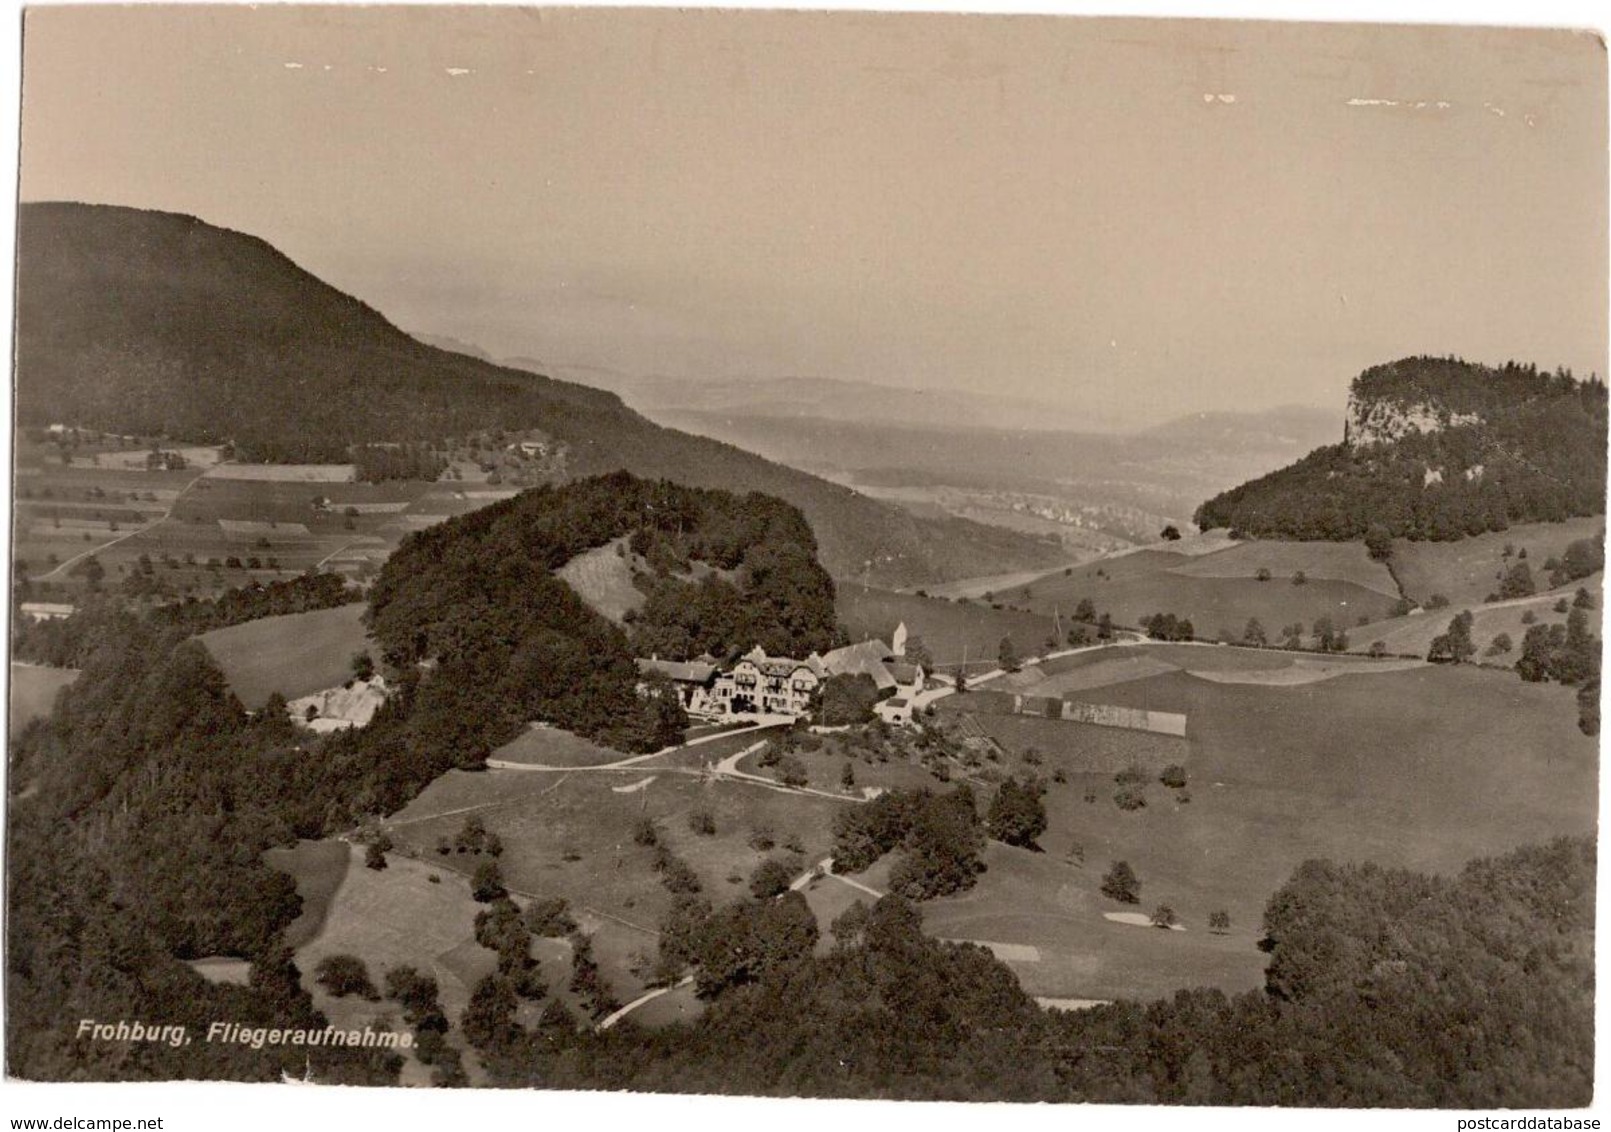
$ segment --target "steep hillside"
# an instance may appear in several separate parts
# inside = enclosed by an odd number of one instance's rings
[[[818,534],[824,564],[836,574],[861,574],[871,562],[874,577],[888,584],[911,584],[1057,561],[1056,550],[1033,538],[964,522],[930,522],[726,445],[661,428],[628,409],[612,394],[495,365],[411,339],[369,306],[322,283],[260,239],[214,227],[192,217],[123,208],[62,203],[23,204],[18,229],[17,415],[24,427],[61,422],[118,432],[206,443],[232,443],[241,458],[277,462],[345,461],[353,444],[395,442],[434,443],[486,429],[540,430],[559,443],[566,475],[579,476],[621,469],[698,486],[774,494],[800,507]]]
[[[1344,443],[1319,448],[1291,466],[1218,495],[1200,506],[1195,519],[1202,528],[1226,527],[1254,537],[1348,540],[1362,537],[1375,528],[1387,536],[1445,540],[1505,529],[1516,522],[1549,522],[1604,513],[1607,424],[1607,387],[1595,377],[1580,382],[1564,371],[1550,375],[1512,362],[1497,368],[1451,359],[1416,357],[1367,370],[1352,382]]]

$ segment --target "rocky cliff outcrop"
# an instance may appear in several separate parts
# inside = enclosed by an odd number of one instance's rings
[[[1480,423],[1482,418],[1476,412],[1457,412],[1433,399],[1406,402],[1395,399],[1385,399],[1355,392],[1350,395],[1345,423],[1344,443],[1354,447],[1396,442],[1411,433],[1425,434],[1437,432],[1453,427]]]

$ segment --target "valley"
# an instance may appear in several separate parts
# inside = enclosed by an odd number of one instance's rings
[[[1247,1015],[1234,1032],[1272,1033],[1354,1013],[1378,984],[1356,978],[1317,1007],[1277,992],[1292,967],[1291,902],[1316,869],[1357,867],[1406,891],[1446,892],[1483,867],[1523,870],[1595,837],[1604,521],[1569,466],[1548,489],[1506,467],[1440,479],[1425,459],[1453,460],[1485,419],[1462,398],[1479,378],[1527,393],[1523,409],[1488,393],[1471,403],[1533,440],[1542,415],[1566,427],[1604,412],[1603,385],[1407,358],[1400,366],[1444,379],[1453,411],[1416,410],[1414,435],[1379,435],[1378,370],[1356,380],[1346,435],[1307,408],[1203,415],[1121,433],[1076,431],[1038,405],[956,400],[902,417],[899,397],[870,385],[814,383],[781,404],[755,382],[701,386],[689,409],[658,401],[640,413],[609,393],[421,343],[265,247],[187,218],[56,206],[26,212],[11,701],[14,820],[30,878],[15,909],[36,972],[88,922],[119,924],[142,941],[134,979],[110,993],[177,1011],[241,1002],[266,1015],[415,1034],[409,1054],[196,1063],[196,1074],[440,1086],[643,1081],[732,1025],[805,1042],[817,1019],[768,997],[874,1005],[877,1030],[969,1006],[1012,1043],[1099,1033],[1142,1010],[1160,1026],[1201,999]],[[186,331],[134,335],[122,310],[45,252],[41,231],[92,235],[199,290]],[[294,363],[344,415],[249,414],[236,399]],[[276,300],[217,316],[272,364],[197,326],[217,296],[246,286]],[[236,394],[188,390],[164,361],[247,367]],[[1340,949],[1386,949],[1380,963],[1422,963],[1342,919],[1322,929]],[[342,332],[288,346],[287,311],[314,310]],[[49,1073],[83,1070],[85,1050],[46,1042],[29,1055]],[[1574,920],[1547,961],[1557,991],[1586,935]],[[384,363],[391,383],[358,397],[342,375]],[[914,1058],[931,1057],[944,1027],[904,1035]],[[82,354],[114,324],[124,357]],[[1328,496],[1311,512],[1294,487],[1320,476]],[[844,1021],[829,1046],[861,1041],[865,1020]],[[67,304],[74,330],[57,334],[47,299]],[[36,1022],[51,995],[41,988],[23,1007]],[[163,840],[135,817],[165,814]]]

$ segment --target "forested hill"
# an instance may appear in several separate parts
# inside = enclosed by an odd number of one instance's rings
[[[1398,538],[1445,540],[1505,529],[1513,523],[1548,521],[1605,513],[1608,391],[1600,379],[1576,380],[1567,371],[1550,374],[1512,362],[1497,368],[1446,358],[1416,357],[1365,370],[1352,382],[1344,443],[1319,448],[1295,464],[1220,494],[1199,507],[1195,520],[1203,529],[1223,527],[1251,537],[1352,540],[1379,526]]]
[[[353,445],[393,442],[439,443],[486,429],[540,430],[564,445],[566,474],[582,476],[621,469],[700,487],[765,492],[799,506],[817,533],[824,564],[837,575],[859,574],[872,561],[875,580],[899,585],[1048,565],[1060,560],[1056,547],[1024,535],[959,520],[928,521],[730,446],[657,426],[629,409],[613,394],[508,368],[416,341],[363,303],[319,281],[261,240],[177,214],[71,203],[28,203],[20,209],[18,232],[17,412],[20,425],[66,424],[201,443],[232,442],[240,458],[276,462],[345,462]]]

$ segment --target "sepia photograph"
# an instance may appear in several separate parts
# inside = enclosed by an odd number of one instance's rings
[[[838,1101],[947,1103],[851,1107],[850,1124],[937,1110],[949,1129],[1029,1110],[1042,1122],[1194,1119],[1203,1108],[1310,1121],[1326,1110],[1411,1110],[1441,1128],[1596,1128],[1595,922],[1607,470],[1608,140],[1606,39],[1591,24],[1320,22],[1083,12],[48,3],[18,9],[8,644],[2,1091],[10,1128],[217,1128],[218,1109],[161,1120],[175,1091],[49,1092],[52,1084],[227,1083],[230,1107],[373,1097],[396,1127],[439,1127],[500,1096],[526,1121],[729,1119],[819,1129]]]

